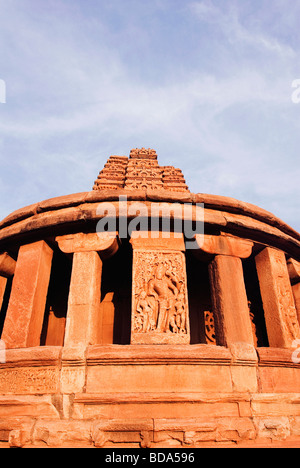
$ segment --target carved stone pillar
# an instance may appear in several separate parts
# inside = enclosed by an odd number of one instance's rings
[[[4,277],[8,278],[14,275],[15,270],[16,266],[16,261],[10,257],[7,253],[2,253],[4,254],[0,254],[0,275]]]
[[[298,321],[292,289],[290,281],[285,255],[282,251],[267,247],[256,256],[256,265],[260,286],[264,309],[269,342],[271,347],[275,347],[288,348],[292,347],[294,339],[300,338],[300,329]]]
[[[292,284],[292,289],[294,297],[297,314],[298,318],[298,322],[300,323],[300,263],[296,261],[293,259],[289,259],[289,260],[287,264],[290,277]]]
[[[149,233],[149,238],[138,237],[142,234],[138,232],[132,235],[131,242],[133,249],[133,280],[132,301],[131,344],[190,344],[190,336],[188,302],[185,255],[184,254],[185,248],[183,235],[172,235],[168,238],[163,238],[163,233]]]
[[[112,236],[105,233],[101,234],[93,233],[87,234],[79,233],[66,236],[57,237],[56,239],[60,248],[63,252],[68,254],[73,253],[73,263],[69,296],[64,347],[81,346],[86,346],[94,344],[101,343],[102,324],[100,314],[102,263],[101,255],[103,259],[113,254],[118,250],[118,243],[116,235]]]
[[[243,342],[254,346],[252,329],[244,280],[242,263],[241,258],[248,258],[252,252],[253,243],[249,241],[222,234],[221,236],[206,235],[204,237],[196,235],[196,240],[199,246],[200,251],[215,257],[210,261],[209,268],[209,272],[215,325],[218,344],[229,347],[234,344]]]
[[[53,252],[51,248],[43,241],[21,246],[19,251],[9,304],[4,325],[2,336],[7,348],[18,348],[39,346],[40,342],[40,338],[43,322],[52,262]]]
[[[229,346],[234,343],[243,342],[250,344],[254,344],[247,297],[244,283],[242,263],[240,258],[223,255],[216,255],[209,265],[209,270],[212,299],[215,321],[217,340],[220,345]]]
[[[7,283],[7,278],[0,276],[0,310],[1,312],[2,305]]]
[[[297,314],[299,325],[300,323],[300,281],[292,286],[292,289],[294,297]]]
[[[65,346],[77,345],[79,344],[90,345],[98,343],[99,325],[99,316],[101,293],[102,262],[98,253],[93,251],[91,252],[75,252],[73,258],[73,263],[68,305],[65,340],[64,342]]]
[[[8,278],[14,275],[16,265],[16,261],[11,258],[7,253],[2,253],[4,254],[0,254],[0,311],[2,306],[7,283],[7,278]]]

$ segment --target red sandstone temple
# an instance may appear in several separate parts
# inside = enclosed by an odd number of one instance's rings
[[[100,173],[92,191],[59,197],[22,208],[5,218],[0,225],[0,447],[176,447],[300,447],[300,234],[270,213],[260,208],[231,198],[190,192],[180,170],[170,166],[159,166],[155,150],[131,150],[130,156],[111,156]],[[187,222],[194,233],[191,240],[185,229]]]

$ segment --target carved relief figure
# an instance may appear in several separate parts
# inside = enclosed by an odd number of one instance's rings
[[[189,333],[188,324],[188,314],[186,284],[184,266],[181,253],[162,253],[140,252],[136,254],[135,267],[133,317],[132,332],[139,334],[164,334],[172,336],[186,335]]]
[[[151,301],[151,297],[147,297],[146,291],[142,291],[139,299],[137,303],[137,307],[136,311],[137,313],[135,317],[136,321],[135,326],[137,331],[148,332],[155,329],[155,325],[156,323],[154,311],[155,309],[155,301]]]
[[[175,278],[171,279],[167,274],[166,267],[161,262],[157,267],[154,274],[154,278],[149,281],[148,286],[148,295],[154,297],[158,303],[158,313],[157,330],[163,332],[169,331],[169,323],[175,312],[175,301],[177,297],[179,292],[178,287],[179,285]]]
[[[300,331],[299,324],[293,298],[290,289],[283,284],[279,284],[277,287],[277,295],[280,307],[281,313],[284,318],[284,326],[291,340],[294,340],[300,337]]]

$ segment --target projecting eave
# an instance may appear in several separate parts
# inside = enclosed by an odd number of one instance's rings
[[[5,250],[7,243],[18,243],[20,239],[38,236],[39,232],[44,231],[56,233],[59,228],[81,225],[91,222],[95,222],[100,218],[96,211],[100,202],[111,202],[115,205],[117,214],[120,197],[127,201],[129,205],[137,201],[144,202],[149,209],[149,217],[151,203],[188,203],[193,205],[203,203],[205,211],[205,224],[221,230],[278,247],[295,258],[300,260],[300,234],[270,212],[251,204],[227,197],[207,194],[159,190],[135,191],[124,189],[118,190],[106,190],[78,193],[49,199],[20,209],[12,213],[0,222],[0,250]]]

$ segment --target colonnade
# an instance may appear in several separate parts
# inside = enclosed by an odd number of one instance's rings
[[[270,347],[285,348],[293,348],[293,341],[300,338],[300,264],[291,258],[287,263],[285,253],[275,248],[261,245],[253,251],[254,242],[223,233],[217,236],[207,234],[203,238],[195,236],[198,243],[198,253],[208,254],[209,260],[209,272],[213,310],[219,345],[228,347],[236,343],[246,343],[254,347],[253,334],[243,273],[242,260],[254,255],[259,282],[269,343]],[[2,305],[8,278],[13,277],[12,287],[1,338],[5,343],[7,348],[23,348],[39,346],[50,278],[53,253],[51,246],[46,241],[43,240],[21,246],[16,261],[6,253],[0,254],[0,310]],[[100,314],[102,266],[106,259],[115,254],[119,247],[118,234],[77,233],[55,238],[59,249],[67,255],[73,255],[72,271],[69,294],[64,346],[69,347],[76,345],[88,346],[102,343],[102,326]],[[157,239],[157,249],[161,251],[161,239]],[[151,248],[155,248],[155,240]]]

